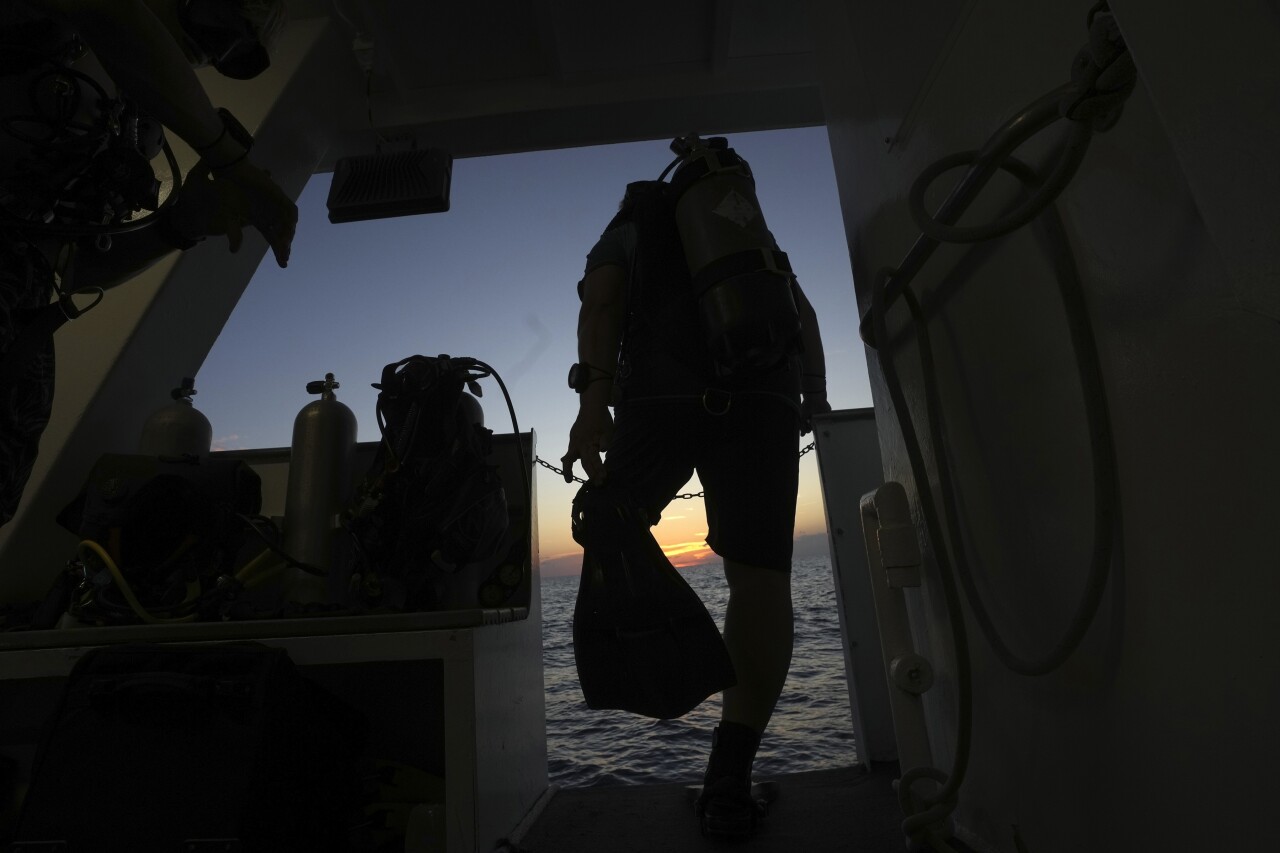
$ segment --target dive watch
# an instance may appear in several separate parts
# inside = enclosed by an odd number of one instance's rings
[[[596,381],[604,379],[612,379],[614,375],[585,363],[575,363],[569,368],[568,379],[568,386],[579,394],[583,393],[589,385]],[[592,371],[598,374],[593,376]]]

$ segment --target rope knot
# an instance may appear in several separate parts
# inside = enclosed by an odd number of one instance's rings
[[[1069,120],[1089,122],[1094,130],[1100,132],[1107,130],[1118,121],[1125,101],[1136,86],[1136,68],[1114,17],[1106,3],[1102,2],[1094,6],[1088,17],[1089,42],[1073,58],[1071,76],[1076,90],[1064,97],[1060,104],[1060,114]]]

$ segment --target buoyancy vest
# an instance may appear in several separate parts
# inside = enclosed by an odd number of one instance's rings
[[[708,345],[707,332],[675,216],[676,199],[669,184],[658,180],[629,183],[623,206],[605,230],[630,224],[635,230],[636,244],[628,279],[627,314],[617,381],[625,401],[670,397],[701,396],[708,389],[720,389],[731,392],[760,390],[784,396],[799,405],[798,359],[793,355],[764,370],[727,373],[718,365]]]
[[[760,207],[750,166],[720,137],[702,141],[696,134],[674,140],[671,149],[679,154],[668,194],[674,201],[674,213],[709,349],[720,374],[759,373],[772,369],[797,348],[801,324],[795,292],[795,280],[787,255],[778,249]]]

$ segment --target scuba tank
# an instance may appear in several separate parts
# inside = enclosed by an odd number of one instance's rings
[[[323,380],[307,383],[308,394],[319,394],[321,398],[304,406],[295,419],[292,441],[283,530],[283,549],[292,559],[332,574],[337,563],[335,551],[338,517],[345,507],[353,489],[357,426],[355,415],[332,392],[340,386],[331,372]],[[294,567],[288,571],[287,600],[304,603],[326,600],[330,584],[326,579]]]
[[[464,429],[473,426],[484,427],[484,414],[482,406],[478,399],[464,390],[460,395],[458,402],[458,417],[459,427]]]
[[[206,456],[210,453],[212,441],[212,429],[209,420],[193,406],[191,398],[196,394],[193,378],[183,377],[181,386],[170,391],[173,402],[162,407],[151,414],[144,424],[140,437],[138,450],[140,454],[158,457]]]
[[[674,139],[670,147],[678,156],[670,190],[675,203],[675,218],[711,353],[722,373],[763,370],[773,366],[794,349],[800,330],[799,314],[792,291],[793,274],[786,255],[777,249],[756,197],[754,179],[748,164],[720,137],[703,140],[694,134]]]

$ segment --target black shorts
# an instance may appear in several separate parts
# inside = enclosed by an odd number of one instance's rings
[[[606,456],[607,488],[625,488],[656,524],[663,510],[696,471],[703,486],[709,546],[721,558],[781,572],[790,572],[798,485],[799,414],[791,402],[777,395],[741,392],[728,399],[728,409],[719,415],[725,401],[715,400],[707,407],[698,398],[638,402],[618,408],[614,441]]]

